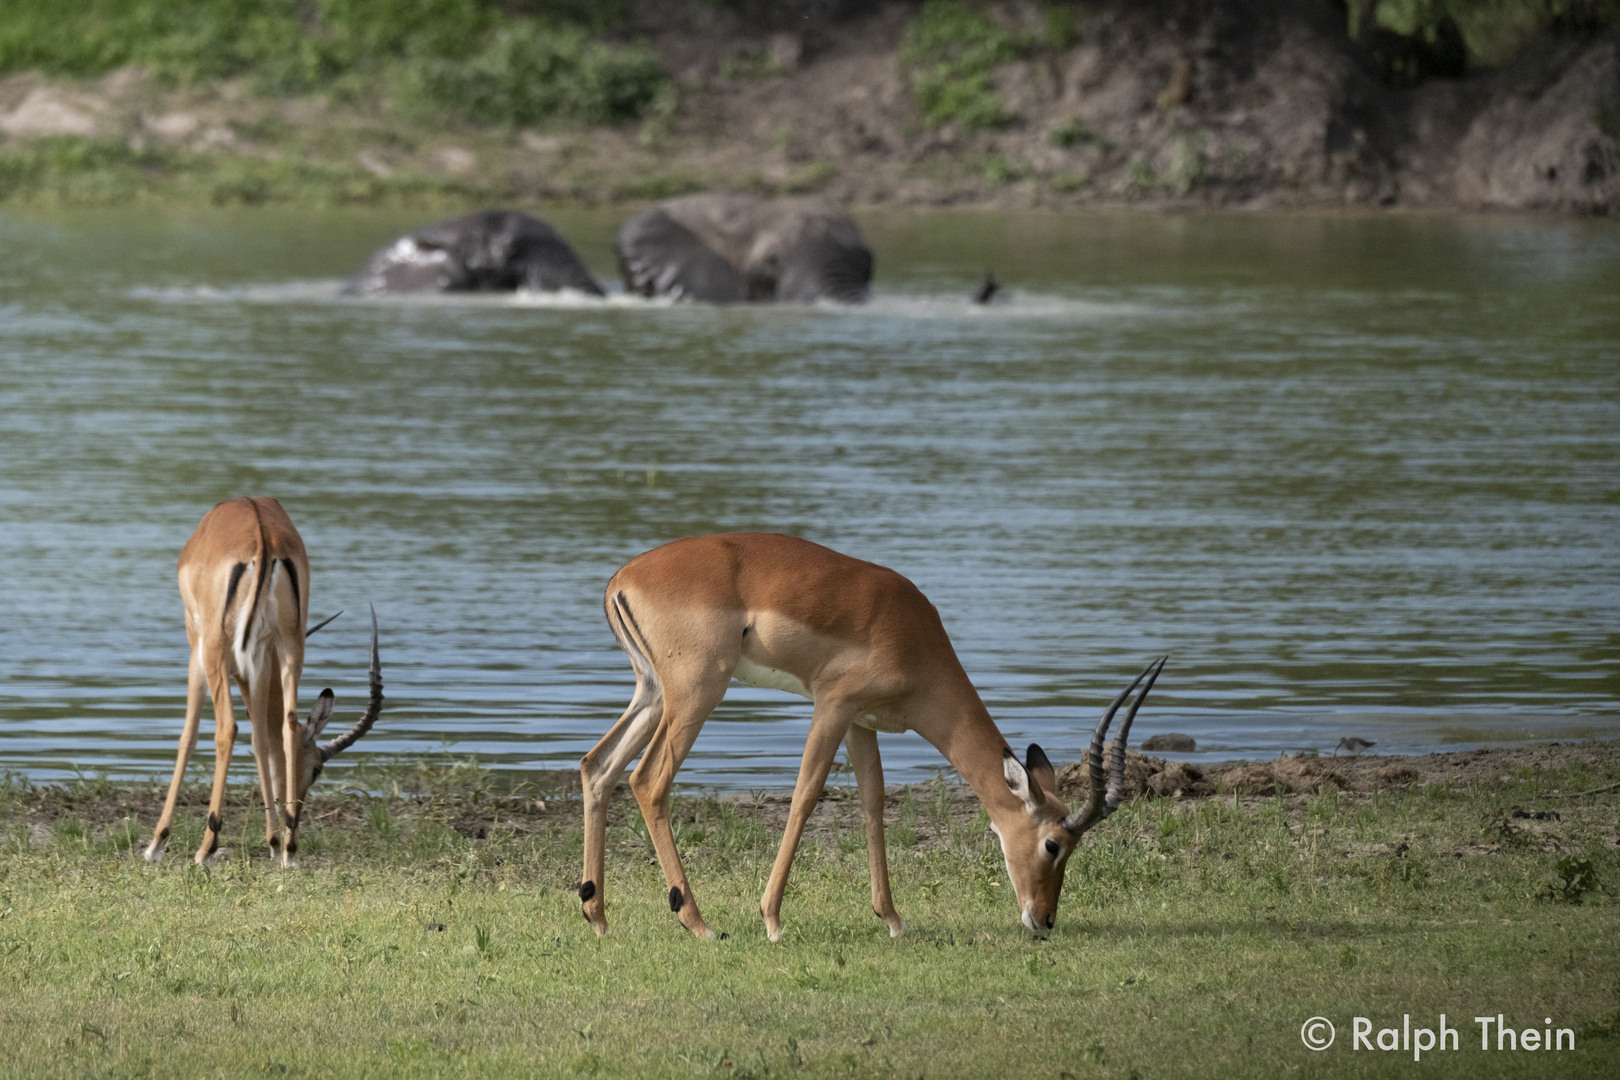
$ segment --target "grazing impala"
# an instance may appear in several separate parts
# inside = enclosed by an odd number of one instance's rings
[[[266,816],[266,842],[288,867],[297,851],[297,831],[304,797],[326,761],[364,736],[377,719],[382,701],[376,617],[373,609],[369,705],[356,726],[337,738],[317,746],[316,740],[332,715],[333,691],[323,689],[306,723],[299,723],[296,701],[307,636],[325,624],[306,631],[311,580],[304,545],[290,518],[274,498],[245,496],[220,503],[207,513],[179,555],[178,576],[190,649],[186,714],[174,773],[161,816],[145,855],[150,862],[160,859],[170,831],[184,772],[196,745],[204,692],[211,696],[215,715],[215,768],[206,826],[195,860],[202,864],[217,848],[228,766],[237,728],[230,697],[230,682],[234,677],[246,708]]]
[[[840,740],[847,746],[866,823],[873,908],[895,937],[905,930],[889,891],[882,818],[884,790],[876,733],[915,730],[943,753],[983,803],[999,839],[1024,925],[1043,937],[1053,926],[1067,859],[1085,831],[1116,809],[1123,793],[1125,744],[1131,722],[1165,662],[1157,660],[1117,697],[1095,730],[1089,757],[1091,791],[1085,807],[1072,814],[1058,796],[1053,766],[1033,743],[1021,764],[1000,734],[954,653],[936,610],[911,582],[892,570],[845,556],[805,540],[774,534],[745,533],[683,539],[649,551],[622,567],[609,582],[604,603],[611,628],[636,671],[632,702],[612,729],[581,761],[585,822],[582,898],[585,916],[600,935],[606,933],[604,886],[606,802],[628,762],[643,754],[630,780],[669,887],[669,903],[682,925],[701,938],[714,936],[699,913],[671,833],[668,802],[675,775],[731,679],[797,693],[814,701],[813,715],[784,836],[760,906],[768,938],[781,939],[780,905],[798,841],[824,786]],[[1113,747],[1105,786],[1102,754],[1107,728],[1124,700],[1140,685]]]

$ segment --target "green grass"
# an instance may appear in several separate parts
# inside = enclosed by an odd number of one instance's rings
[[[226,856],[208,870],[175,858],[153,867],[137,859],[156,789],[92,781],[53,790],[0,782],[0,1076],[874,1076],[1183,1077],[1279,1075],[1413,1076],[1411,1054],[1350,1051],[1350,1017],[1431,1027],[1441,1011],[1461,1034],[1461,1051],[1426,1054],[1422,1069],[1448,1076],[1607,1076],[1620,1049],[1619,793],[1553,799],[1615,778],[1574,766],[1362,795],[1130,802],[1075,853],[1056,935],[1040,943],[1018,928],[999,853],[982,817],[937,783],[903,792],[890,835],[895,895],[909,933],[893,941],[868,909],[864,838],[853,799],[836,790],[798,861],[784,909],[785,942],[767,944],[756,909],[776,843],[756,803],[678,798],[676,829],[705,918],[730,940],[699,943],[678,930],[641,820],[621,794],[609,834],[609,938],[596,939],[578,914],[579,807],[555,789],[512,791],[476,768],[393,765],[355,776],[312,803],[300,871],[277,872],[261,856],[245,787],[232,789]],[[1500,1012],[1526,1028],[1549,1016],[1578,1032],[1576,1050],[1556,1054],[1481,1052],[1472,1016]],[[1334,1020],[1340,1041],[1320,1055],[1301,1047],[1300,1024],[1313,1014]],[[170,850],[180,856],[198,841],[201,791],[192,787]],[[1514,818],[1513,810],[1549,807],[1560,819]]]
[[[934,128],[951,122],[966,130],[1001,128],[1017,118],[1003,106],[989,79],[995,68],[1017,57],[1021,42],[981,13],[956,0],[929,0],[905,28],[899,55],[902,65],[909,71],[913,95],[926,123]]]
[[[58,136],[0,146],[0,201],[102,205],[155,200],[249,206],[291,201],[320,205],[405,203],[428,205],[463,201],[489,185],[478,180],[403,174],[383,180],[352,164],[287,155],[271,158],[217,155],[154,145],[137,149],[119,139]]]
[[[145,67],[166,83],[183,86],[232,78],[248,78],[262,93],[285,94],[327,90],[351,99],[386,100],[399,109],[445,115],[486,124],[526,125],[549,121],[595,124],[616,123],[673,107],[672,86],[654,54],[642,44],[610,42],[601,33],[617,20],[617,6],[567,2],[521,4],[522,15],[485,0],[14,0],[0,7],[0,74],[33,69],[51,76],[90,77],[133,64]]]

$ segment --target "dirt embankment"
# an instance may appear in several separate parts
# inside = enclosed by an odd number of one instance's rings
[[[1504,71],[1422,77],[1425,66],[1455,71],[1416,40],[1402,70],[1420,75],[1415,85],[1394,85],[1388,69],[1401,41],[1362,44],[1348,40],[1344,5],[1326,0],[1126,0],[1085,5],[1066,47],[1041,49],[999,67],[991,79],[1012,120],[1003,130],[966,132],[921,123],[899,47],[915,6],[805,1],[774,5],[775,18],[746,5],[728,12],[688,5],[656,5],[639,17],[687,94],[676,128],[688,153],[711,155],[730,175],[784,181],[820,161],[831,168],[826,190],[844,201],[1048,205],[1138,202],[1198,206],[1288,207],[1385,206],[1610,212],[1620,198],[1620,43],[1611,36],[1545,36]],[[990,13],[1009,29],[1035,35],[1044,8],[1003,2]]]
[[[0,80],[0,152],[49,135],[79,136],[124,149],[81,155],[87,168],[128,159],[124,186],[26,181],[64,194],[155,190],[228,201],[438,199],[470,204],[557,199],[642,199],[700,189],[822,194],[845,204],[1299,208],[1348,207],[1533,210],[1604,214],[1620,206],[1620,37],[1614,30],[1547,32],[1504,69],[1475,72],[1422,39],[1349,40],[1343,0],[1102,0],[1061,6],[1022,0],[972,6],[1019,43],[987,76],[1002,116],[985,129],[926,122],[914,91],[920,70],[901,48],[921,4],[878,0],[630,0],[617,36],[649,42],[671,74],[679,93],[640,123],[616,128],[519,130],[430,122],[388,103],[321,94],[289,99],[255,95],[249,81],[166,90],[134,69],[73,86],[25,74]],[[35,178],[78,165],[32,158],[12,171]],[[1073,17],[1055,38],[1050,19],[1057,8]]]

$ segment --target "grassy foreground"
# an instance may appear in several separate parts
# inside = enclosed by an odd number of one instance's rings
[[[998,848],[971,804],[940,784],[895,793],[890,839],[896,897],[909,934],[893,942],[868,910],[864,840],[850,793],[830,788],[787,895],[784,943],[766,943],[755,907],[774,849],[780,800],[679,799],[678,833],[706,918],[730,940],[699,943],[678,930],[641,821],[621,794],[609,855],[610,938],[591,936],[575,898],[580,842],[577,800],[495,793],[488,773],[375,769],[313,803],[301,870],[274,871],[260,852],[245,787],[231,790],[228,852],[206,870],[183,858],[198,839],[200,788],[158,867],[137,858],[153,813],[151,788],[87,782],[56,789],[0,780],[0,1076],[898,1076],[1137,1077],[1299,1075],[1602,1076],[1620,1059],[1620,790],[1590,791],[1620,781],[1620,749],[1611,743],[1594,758],[1364,793],[1131,801],[1075,852],[1056,935],[1040,943],[1018,928]],[[1436,1028],[1441,1012],[1459,1033],[1459,1050],[1424,1054],[1351,1050],[1352,1016],[1386,1027]],[[1513,1027],[1572,1028],[1574,1051],[1482,1051],[1474,1016],[1503,1013]],[[1302,1047],[1301,1024],[1319,1014],[1338,1026],[1337,1042],[1321,1054]]]

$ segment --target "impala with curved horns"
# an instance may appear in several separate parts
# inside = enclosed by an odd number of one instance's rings
[[[946,757],[982,802],[1000,841],[1024,926],[1044,937],[1053,927],[1067,860],[1084,832],[1113,812],[1123,795],[1125,747],[1131,722],[1166,661],[1155,660],[1115,699],[1094,731],[1089,756],[1090,794],[1084,807],[1071,813],[1058,796],[1054,767],[1034,743],[1021,763],[1002,737],[955,654],[935,608],[910,581],[893,571],[800,539],[775,534],[745,533],[683,539],[651,550],[622,567],[608,583],[604,605],[612,631],[636,670],[635,694],[621,718],[581,762],[585,823],[581,897],[584,915],[600,935],[607,933],[604,890],[606,802],[626,766],[642,755],[630,781],[669,887],[669,903],[682,925],[699,937],[713,937],[699,912],[672,836],[668,803],[675,775],[731,680],[794,692],[814,701],[813,715],[783,838],[760,906],[771,941],[781,937],[780,908],[795,851],[842,740],[853,766],[866,825],[873,909],[897,937],[905,928],[893,904],[886,863],[883,819],[884,789],[876,732],[917,731]],[[1114,742],[1105,783],[1102,750],[1107,730],[1124,701],[1140,687]]]
[[[179,556],[178,576],[190,649],[186,714],[176,764],[164,807],[144,856],[151,862],[160,859],[170,831],[184,771],[196,746],[204,692],[211,696],[215,717],[215,768],[205,832],[194,860],[202,864],[217,848],[229,760],[237,730],[229,688],[234,678],[247,712],[266,818],[266,842],[285,867],[293,865],[303,799],[327,761],[366,734],[379,716],[382,699],[376,615],[373,608],[368,707],[352,729],[321,745],[316,740],[332,716],[334,694],[323,689],[305,723],[298,721],[297,695],[307,637],[332,619],[306,631],[310,586],[309,563],[301,537],[281,505],[270,497],[242,497],[220,503],[205,515]]]

